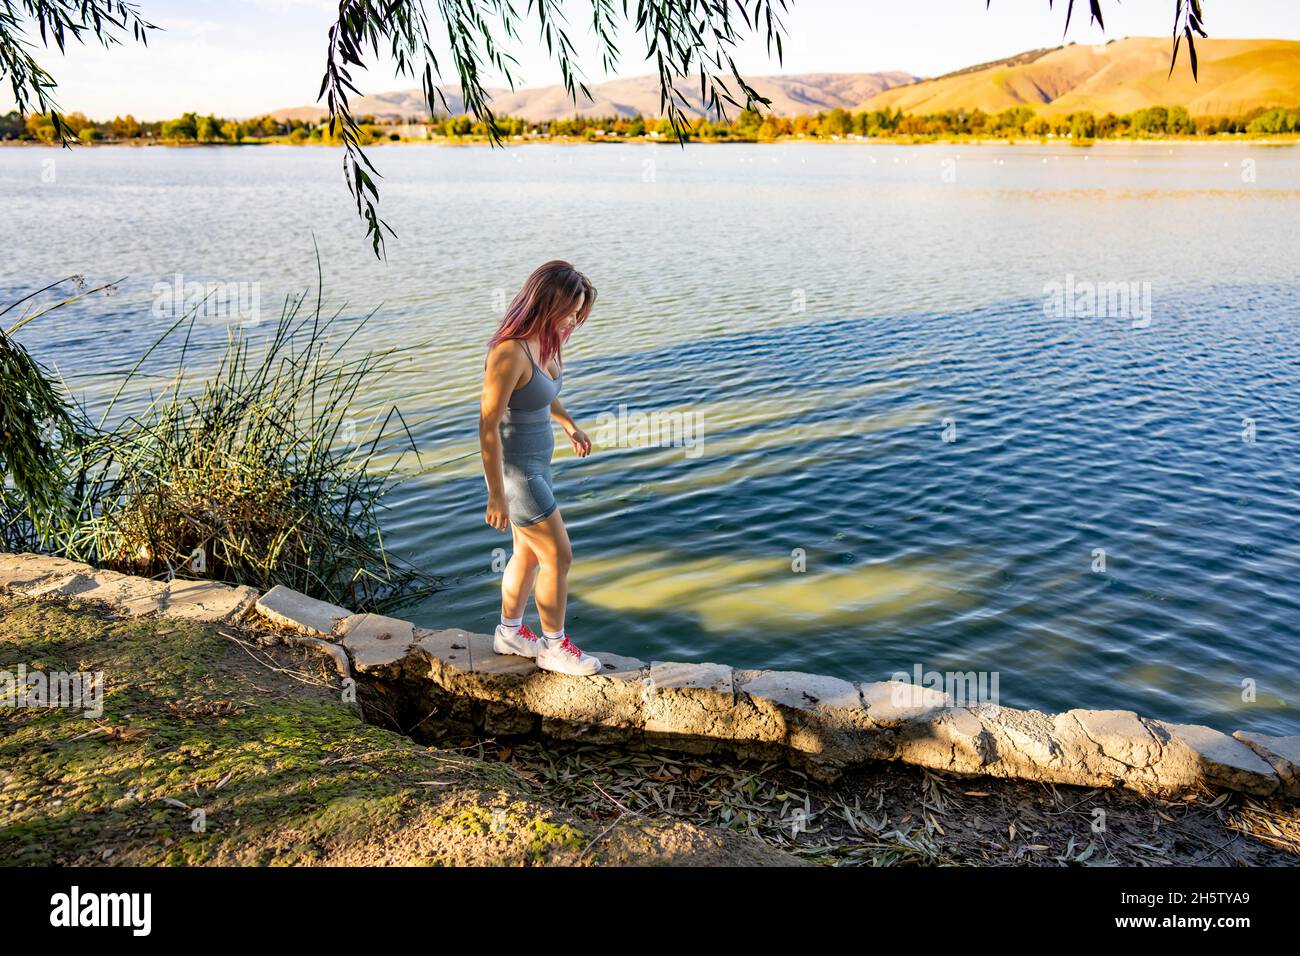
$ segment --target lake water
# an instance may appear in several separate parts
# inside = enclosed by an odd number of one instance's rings
[[[81,390],[132,364],[163,327],[150,309],[159,280],[256,282],[264,317],[315,282],[312,236],[321,248],[327,299],[354,317],[378,308],[366,345],[414,345],[406,364],[355,412],[363,422],[395,401],[412,421],[428,470],[391,497],[387,541],[400,555],[447,577],[451,587],[405,614],[423,624],[491,631],[500,600],[493,551],[509,541],[485,525],[475,421],[483,351],[503,304],[541,261],[567,257],[598,286],[598,306],[569,348],[563,400],[594,438],[603,416],[680,412],[698,430],[696,447],[605,447],[578,461],[559,443],[555,486],[575,547],[569,631],[583,647],[638,656],[810,671],[870,681],[920,669],[997,672],[1002,704],[1034,708],[1113,707],[1221,728],[1300,734],[1300,388],[1300,150],[1226,144],[987,147],[780,144],[757,146],[529,146],[511,149],[392,147],[371,152],[383,174],[382,211],[397,231],[383,264],[369,255],[333,149],[0,149],[2,300],[73,272],[99,281],[129,276],[118,291],[29,325],[22,340]],[[1096,309],[1077,297],[1086,283],[1126,283],[1130,306],[1104,293]],[[199,330],[198,356],[222,349],[226,332],[217,324]]]

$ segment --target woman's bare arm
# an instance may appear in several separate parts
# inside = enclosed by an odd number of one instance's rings
[[[577,427],[574,421],[557,396],[550,404],[550,415],[553,420],[559,423],[567,435],[571,433]]]
[[[559,423],[569,438],[575,453],[579,457],[585,457],[590,454],[592,445],[590,440],[584,431],[578,428],[572,417],[567,411],[557,396],[550,405],[551,418]]]
[[[502,448],[499,427],[507,409],[510,396],[523,373],[524,358],[520,350],[506,341],[492,348],[488,356],[481,399],[479,428],[481,456],[488,490],[488,502],[485,518],[487,524],[502,531],[508,530],[509,523],[504,481]]]

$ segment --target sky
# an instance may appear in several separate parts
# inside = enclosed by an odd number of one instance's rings
[[[94,43],[70,46],[66,55],[36,47],[36,58],[57,82],[56,100],[65,111],[80,111],[98,120],[130,112],[143,121],[169,118],[190,110],[226,117],[246,117],[279,108],[315,104],[323,71],[328,27],[337,13],[338,0],[135,0],[143,16],[158,26],[145,47],[130,41],[106,51]],[[1168,0],[1103,0],[1105,32],[1088,22],[1086,0],[1078,1],[1069,33],[1063,36],[1066,0],[993,0],[987,11],[984,0],[789,0],[783,62],[769,56],[762,40],[747,41],[737,52],[737,65],[746,77],[780,73],[904,71],[925,77],[1063,42],[1096,43],[1125,36],[1167,36],[1172,28],[1174,4]],[[1300,4],[1295,0],[1236,0],[1229,4],[1206,4],[1206,27],[1210,37],[1300,39]],[[591,0],[562,0],[587,83],[654,72],[643,45],[630,27],[620,34],[618,70],[606,75],[596,54],[589,24]],[[560,75],[530,21],[510,48],[518,61],[517,86],[558,84]],[[356,78],[364,94],[417,87],[410,78],[397,76],[391,62],[381,58]],[[14,106],[6,82],[0,112]],[[426,1],[435,33],[437,3]],[[512,0],[521,17],[529,0]],[[489,85],[506,85],[497,78],[489,78]]]

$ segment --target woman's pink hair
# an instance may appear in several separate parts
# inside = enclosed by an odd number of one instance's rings
[[[528,278],[507,309],[499,327],[489,344],[489,348],[504,340],[538,337],[541,352],[536,361],[544,368],[554,355],[563,367],[561,352],[564,341],[558,329],[559,321],[570,313],[582,301],[577,318],[578,326],[585,322],[594,304],[597,292],[587,277],[566,261],[552,260],[537,268]]]

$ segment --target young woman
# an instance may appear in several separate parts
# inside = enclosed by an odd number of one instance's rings
[[[555,260],[542,265],[530,276],[509,307],[489,345],[481,403],[480,444],[488,491],[486,523],[502,532],[512,527],[514,549],[503,574],[501,620],[494,637],[495,652],[535,658],[539,668],[574,675],[591,675],[600,671],[600,661],[574,645],[566,635],[567,574],[572,558],[569,539],[552,490],[551,459],[554,447],[551,419],[561,424],[578,456],[585,457],[592,451],[589,437],[579,429],[558,399],[563,371],[561,347],[591,312],[597,292],[588,279],[565,261]],[[535,601],[543,633],[540,638],[522,622],[535,583]]]

